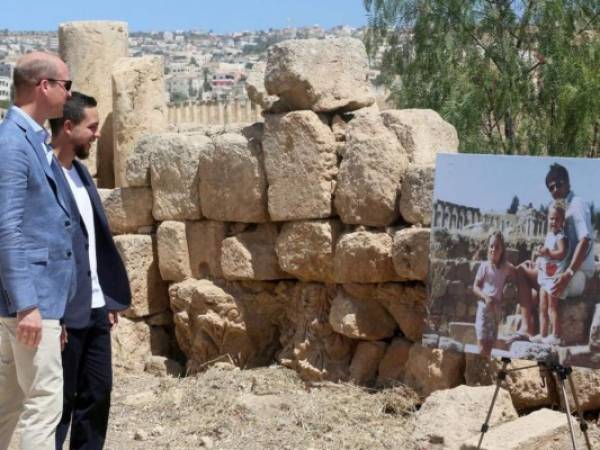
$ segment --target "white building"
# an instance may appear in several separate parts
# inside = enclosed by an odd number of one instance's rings
[[[0,101],[10,101],[10,97],[12,82],[11,78],[4,76],[0,76]]]

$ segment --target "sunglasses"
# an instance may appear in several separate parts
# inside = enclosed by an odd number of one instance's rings
[[[549,191],[552,192],[557,189],[563,186],[565,182],[561,180],[557,180],[556,182],[552,182],[547,185]]]
[[[69,92],[71,90],[72,84],[72,80],[63,80],[48,78],[46,78],[47,81],[61,84],[65,90],[65,91]],[[37,84],[38,85],[44,80],[39,80]]]

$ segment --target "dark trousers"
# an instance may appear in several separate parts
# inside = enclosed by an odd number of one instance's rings
[[[89,325],[82,329],[67,329],[68,341],[62,353],[62,359],[64,379],[64,393],[63,414],[56,432],[56,448],[61,450],[71,424],[70,449],[102,449],[105,439],[108,421],[112,383],[111,348],[110,326],[107,309],[103,307],[92,309]]]

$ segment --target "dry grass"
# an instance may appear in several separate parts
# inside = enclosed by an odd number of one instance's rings
[[[198,376],[181,379],[157,378],[146,375],[117,374],[107,449],[163,448],[168,449],[186,449],[212,445],[215,449],[412,449],[410,415],[417,400],[415,393],[406,387],[400,386],[379,390],[369,390],[349,384],[320,383],[308,385],[301,381],[293,370],[277,367],[240,371],[226,364],[217,364]]]

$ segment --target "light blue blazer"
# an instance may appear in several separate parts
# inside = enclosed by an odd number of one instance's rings
[[[63,194],[59,189],[39,138],[30,125],[19,113],[11,109],[0,126],[0,317],[14,316],[18,312],[37,306],[40,310],[43,319],[62,319],[66,305],[75,291],[75,265],[72,247],[72,233],[75,225],[71,223],[70,210]]]

